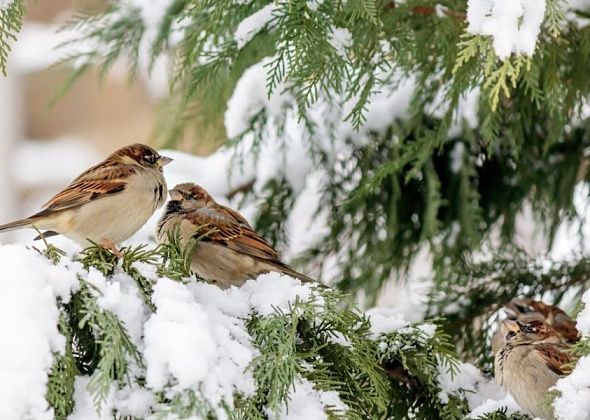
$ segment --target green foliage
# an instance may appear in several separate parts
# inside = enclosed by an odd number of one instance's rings
[[[284,115],[270,117],[264,108],[251,117],[249,130],[231,141],[236,147],[247,134],[255,139],[251,149],[241,152],[255,155],[262,142],[282,141],[288,113],[296,113],[305,128],[303,134],[317,166],[330,174],[321,203],[330,215],[330,233],[319,248],[310,250],[306,258],[319,266],[328,255],[336,255],[344,274],[338,286],[348,291],[362,290],[373,300],[384,283],[407,270],[419,250],[427,248],[434,254],[435,270],[440,273],[488,244],[493,225],[501,224],[501,245],[512,245],[516,216],[525,203],[531,203],[535,215],[546,224],[550,239],[563,218],[577,217],[572,204],[574,186],[587,181],[585,150],[588,146],[587,123],[572,123],[584,99],[590,96],[590,74],[583,69],[590,58],[590,29],[565,20],[564,2],[549,0],[542,29],[534,56],[514,55],[502,61],[495,54],[490,37],[466,33],[464,1],[449,1],[443,5],[415,0],[400,3],[383,0],[343,2],[326,0],[322,2],[254,0],[250,2],[177,0],[171,3],[156,31],[157,35],[147,37],[137,7],[120,4],[76,23],[85,29],[83,40],[97,46],[95,50],[71,58],[85,63],[75,67],[79,73],[95,62],[104,73],[117,57],[130,61],[130,76],[136,71],[140,39],[149,43],[151,63],[164,54],[172,60],[171,96],[158,131],[167,146],[174,146],[174,139],[180,139],[186,126],[201,121],[218,121],[239,78],[250,65],[263,62],[268,72],[267,91],[288,93],[294,100],[285,105]],[[345,119],[357,128],[362,127],[373,92],[398,84],[409,75],[416,81],[408,119],[396,122],[394,109],[388,129],[366,134],[366,142],[350,142],[351,154],[340,157],[324,153],[318,144]],[[279,247],[287,240],[284,220],[296,201],[280,175],[253,199],[266,201],[254,224]],[[478,127],[449,131],[463,95],[479,88]],[[264,7],[273,6],[272,18],[243,46],[233,37],[241,22]],[[351,36],[349,45],[339,52],[330,41],[335,29],[346,29]],[[318,122],[313,106],[324,103],[339,117]],[[428,114],[433,107],[443,111],[435,118]],[[75,49],[76,41],[64,48]]]
[[[24,2],[23,0],[13,0],[5,6],[0,6],[0,72],[4,75],[6,75],[6,69],[8,54],[10,50],[10,43],[15,40],[22,27],[22,22],[25,11]]]
[[[74,404],[73,398],[75,377],[79,374],[72,349],[73,342],[71,329],[64,314],[61,315],[59,325],[59,331],[66,339],[66,343],[64,353],[55,355],[55,360],[48,378],[46,398],[50,406],[53,407],[55,418],[59,420],[65,420],[72,411]]]
[[[524,254],[515,250],[507,250],[488,261],[482,262],[465,261],[460,267],[454,267],[441,276],[438,285],[432,293],[431,304],[431,313],[444,313],[446,320],[445,328],[455,337],[462,346],[462,354],[471,360],[475,360],[490,370],[493,362],[488,345],[489,336],[495,322],[494,312],[515,296],[539,296],[552,291],[555,301],[559,302],[566,292],[571,293],[576,291],[579,296],[590,286],[590,261],[588,257],[579,256],[566,262],[532,261]]]
[[[288,407],[289,394],[301,379],[309,381],[316,390],[336,392],[340,399],[348,408],[346,412],[336,406],[327,407],[328,418],[377,418],[406,419],[410,411],[415,419],[459,419],[466,413],[466,405],[460,394],[454,395],[445,403],[439,399],[438,369],[454,371],[458,362],[448,339],[434,324],[416,324],[389,334],[372,335],[368,320],[342,293],[324,288],[313,288],[310,298],[294,300],[287,310],[277,310],[269,315],[251,314],[245,319],[246,328],[258,353],[249,367],[256,384],[256,393],[248,397],[236,393],[232,409],[228,401],[222,407],[232,419],[263,419]],[[122,388],[126,386],[145,387],[142,355],[127,333],[125,325],[113,313],[99,306],[100,291],[79,273],[79,285],[68,303],[60,306],[59,330],[66,340],[65,352],[56,354],[47,387],[47,399],[57,418],[65,418],[72,412],[74,381],[80,375],[91,375],[88,389],[92,393],[97,410],[101,409],[108,394],[116,387]],[[134,279],[147,308],[153,309],[150,283],[138,268],[139,264],[148,264],[158,268],[163,266],[164,257],[177,260],[183,256],[172,248],[150,251],[141,246],[123,249],[121,259],[99,246],[93,246],[83,251],[78,258],[87,269],[98,269],[110,277],[122,270]],[[201,394],[201,390],[196,388],[177,393],[155,393],[156,403],[152,413],[155,418],[167,418],[173,414],[182,418],[194,415],[215,419],[215,411]],[[49,254],[56,252],[64,259],[70,258],[53,246]],[[139,369],[130,374],[131,365]],[[187,282],[192,280],[184,277],[178,281]],[[60,262],[48,257],[54,263]]]

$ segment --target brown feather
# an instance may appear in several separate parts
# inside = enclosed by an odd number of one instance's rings
[[[41,213],[52,211],[57,211],[77,207],[103,196],[122,192],[125,188],[127,178],[136,173],[138,169],[129,165],[122,166],[116,165],[112,162],[105,161],[83,173],[67,187],[53,197],[43,206],[44,210]]]
[[[564,350],[567,350],[567,346],[559,343],[539,342],[534,344],[533,345],[533,352],[540,360],[543,363],[554,372],[559,375],[564,375],[570,372],[566,365],[572,362],[572,357]]]
[[[247,225],[239,222],[234,218],[230,217],[224,212],[220,214],[207,208],[201,208],[193,211],[187,214],[187,217],[196,228],[195,236],[204,236],[203,240],[220,243],[232,249],[254,257],[278,262],[279,255],[270,245]]]

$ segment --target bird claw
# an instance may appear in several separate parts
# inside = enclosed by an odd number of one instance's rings
[[[124,257],[123,253],[119,250],[113,242],[109,240],[101,240],[100,245],[106,250],[119,258],[123,258]]]

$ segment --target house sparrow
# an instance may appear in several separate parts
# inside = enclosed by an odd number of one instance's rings
[[[545,405],[545,396],[548,390],[556,383],[559,378],[568,372],[564,366],[572,361],[571,356],[565,351],[569,348],[559,337],[554,328],[537,319],[524,324],[519,321],[505,320],[504,322],[507,333],[504,346],[497,352],[495,359],[495,376],[498,383],[509,392],[522,409],[534,417],[538,417],[549,420],[553,418],[550,407]]]
[[[170,231],[178,230],[182,242],[186,247],[191,239],[198,237],[199,241],[192,256],[191,269],[199,276],[212,282],[222,288],[233,286],[241,286],[246,280],[255,278],[261,274],[271,272],[283,273],[297,278],[305,282],[315,281],[297,271],[280,261],[278,253],[262,238],[255,232],[248,222],[241,214],[234,210],[219,204],[200,186],[190,183],[176,185],[170,192],[171,200],[168,204],[166,210],[157,227],[158,243],[167,243]]]
[[[71,184],[48,201],[41,211],[27,218],[0,225],[0,232],[27,227],[33,227],[49,231],[41,235],[45,237],[61,234],[85,246],[89,245],[90,241],[101,244],[112,251],[116,250],[115,245],[125,240],[135,233],[165,201],[167,190],[162,168],[173,160],[159,154],[151,148],[142,144],[136,144],[119,149],[102,162],[90,168],[73,180]]]
[[[553,327],[559,337],[567,344],[571,344],[579,341],[579,333],[576,327],[576,323],[565,312],[555,305],[549,305],[541,301],[536,301],[529,298],[514,298],[503,307],[508,319],[517,320],[524,323],[536,320],[542,321]],[[494,354],[503,346],[505,337],[508,332],[503,324],[500,326],[492,338],[492,350]]]

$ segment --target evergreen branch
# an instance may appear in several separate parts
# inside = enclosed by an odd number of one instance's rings
[[[74,356],[72,350],[72,333],[66,317],[63,312],[59,319],[59,331],[65,338],[65,349],[63,354],[56,354],[54,362],[48,377],[46,399],[54,411],[55,418],[59,420],[65,420],[73,410],[74,404],[74,391],[75,377],[79,374]]]
[[[82,329],[87,325],[91,328],[96,338],[95,342],[98,347],[98,361],[88,386],[89,391],[93,394],[96,407],[98,411],[106,399],[114,381],[128,381],[128,366],[132,362],[143,368],[142,356],[131,340],[124,326],[112,312],[101,309],[97,303],[95,293],[91,284],[80,278],[80,288],[78,292],[81,306],[79,314],[81,317],[78,324],[78,328]]]
[[[6,75],[8,54],[11,48],[10,43],[15,40],[22,27],[22,22],[25,11],[24,0],[9,0],[8,4],[0,7],[0,71],[5,77]]]

